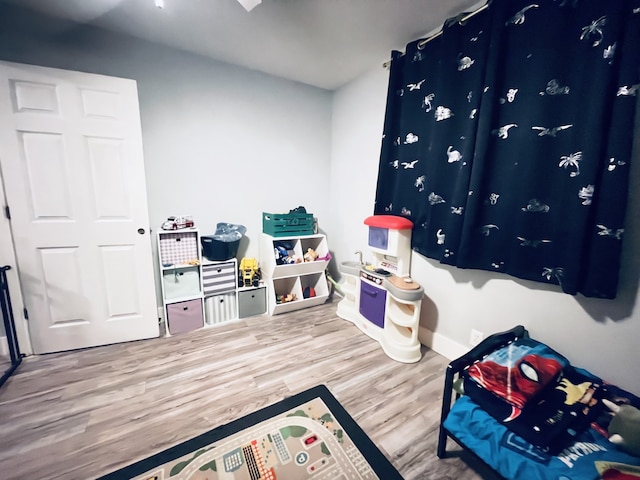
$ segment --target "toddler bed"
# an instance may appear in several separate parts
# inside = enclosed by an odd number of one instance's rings
[[[450,363],[446,370],[437,454],[440,459],[447,455],[446,446],[448,437],[478,457],[501,477],[507,479],[565,480],[640,479],[640,458],[608,440],[607,427],[613,416],[603,399],[640,408],[640,398],[604,381],[590,372],[573,366],[565,357],[531,338],[524,327],[518,326],[510,330],[490,336],[466,354]]]

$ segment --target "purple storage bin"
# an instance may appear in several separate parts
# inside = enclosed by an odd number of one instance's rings
[[[199,298],[193,300],[185,301],[167,305],[167,320],[169,332],[173,334],[186,332],[198,329],[204,326],[202,302]]]

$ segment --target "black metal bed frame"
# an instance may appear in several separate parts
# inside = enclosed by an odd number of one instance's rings
[[[12,309],[6,272],[12,268],[9,265],[0,267],[0,309],[3,318],[6,337],[8,344],[11,362],[11,366],[4,372],[0,378],[0,388],[17,368],[20,364],[22,360],[22,355],[19,348],[15,326],[15,323]]]
[[[491,335],[484,340],[464,355],[450,362],[445,373],[445,379],[437,451],[437,456],[444,459],[447,455],[446,446],[449,437],[457,444],[501,478],[504,478],[482,459],[478,456],[453,434],[446,429],[443,424],[451,409],[454,392],[456,401],[461,395],[456,391],[453,385],[467,367],[480,360],[490,353],[520,338],[529,338],[528,332],[523,326],[519,325],[509,330]]]

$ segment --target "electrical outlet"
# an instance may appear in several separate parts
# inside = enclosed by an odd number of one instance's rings
[[[478,330],[472,329],[471,332],[469,342],[472,346],[476,346],[478,344],[483,340],[484,336],[484,334]]]

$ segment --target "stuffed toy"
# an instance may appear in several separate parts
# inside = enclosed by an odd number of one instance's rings
[[[315,261],[318,257],[318,255],[316,251],[311,248],[308,248],[306,253],[304,255],[304,261],[306,262],[310,262]]]
[[[286,303],[294,301],[298,300],[297,299],[297,295],[294,293],[288,293],[290,294],[285,294],[277,295],[276,299],[276,303],[280,304],[281,303]]]
[[[630,405],[618,405],[606,399],[602,399],[606,406],[613,412],[613,416],[608,426],[609,440],[628,453],[640,457],[640,410]]]

